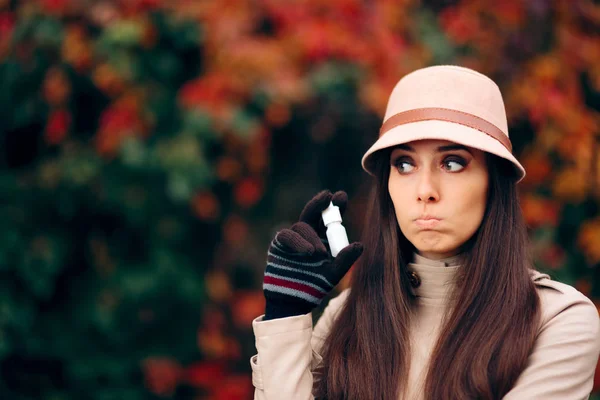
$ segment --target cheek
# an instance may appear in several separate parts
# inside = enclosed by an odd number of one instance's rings
[[[411,204],[409,196],[409,192],[405,187],[403,191],[397,184],[396,186],[391,179],[388,185],[388,190],[393,203],[394,208],[398,222],[401,224],[404,219],[408,218],[408,209],[407,205]]]
[[[487,204],[487,185],[479,183],[466,188],[455,199],[454,204],[459,205],[457,213],[464,226],[466,233],[471,234],[480,227]]]

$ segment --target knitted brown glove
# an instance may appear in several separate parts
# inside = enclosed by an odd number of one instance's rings
[[[333,194],[329,191],[321,191],[307,203],[300,216],[300,220],[289,228],[279,231],[269,246],[266,270],[264,276],[263,290],[266,300],[266,308],[263,320],[306,314],[319,305],[321,301],[339,282],[362,253],[363,245],[358,242],[351,243],[334,258],[330,254],[325,233],[326,229],[321,218],[321,212],[328,207],[330,202],[339,207],[340,213],[344,213],[347,203],[347,194],[341,190]]]

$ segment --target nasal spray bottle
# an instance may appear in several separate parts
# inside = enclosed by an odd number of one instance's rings
[[[341,224],[342,220],[338,205],[337,207],[331,202],[327,209],[322,212],[322,217],[324,224],[327,228],[326,233],[332,256],[336,257],[339,252],[345,247],[349,245],[346,231],[343,225]]]

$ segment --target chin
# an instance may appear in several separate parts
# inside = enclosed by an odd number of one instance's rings
[[[442,240],[435,243],[431,243],[431,240],[424,240],[420,238],[415,239],[417,240],[411,242],[417,251],[421,254],[436,254],[439,258],[443,258],[452,256],[458,254],[460,246],[449,243],[446,243]]]

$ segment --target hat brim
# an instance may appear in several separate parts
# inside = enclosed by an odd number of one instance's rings
[[[364,170],[371,175],[375,176],[375,161],[377,157],[377,152],[384,149],[398,145],[418,140],[431,139],[446,140],[484,151],[493,154],[509,161],[513,164],[517,181],[522,180],[526,173],[523,167],[507,148],[504,147],[500,142],[488,135],[478,130],[460,124],[447,121],[435,120],[424,120],[405,124],[394,127],[387,132],[372,145],[363,156],[361,163]]]

